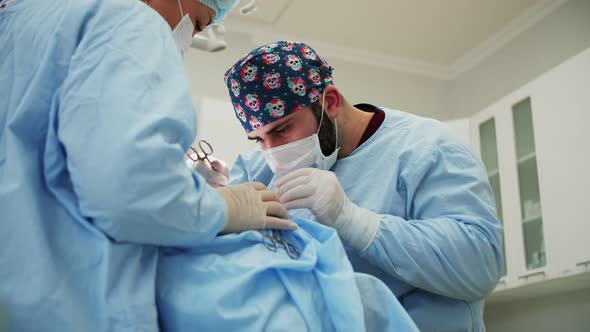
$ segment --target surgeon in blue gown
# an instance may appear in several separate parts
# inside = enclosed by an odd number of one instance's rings
[[[346,100],[334,84],[332,67],[308,45],[296,42],[279,41],[258,47],[236,62],[226,73],[225,80],[237,120],[245,130],[247,138],[258,142],[260,148],[252,152],[239,155],[229,174],[230,183],[259,181],[276,190],[281,200],[295,217],[302,209],[312,213],[310,219],[334,229],[343,243],[354,271],[372,275],[386,284],[422,331],[484,331],[483,313],[484,299],[493,290],[501,275],[503,264],[501,234],[501,225],[496,215],[494,199],[482,162],[440,122],[396,110],[365,104],[355,105]],[[204,173],[209,182],[217,179]]]
[[[232,232],[265,226],[293,229],[295,225],[286,219],[286,211],[273,194],[260,184],[230,186],[220,191],[207,186],[200,176],[185,167],[181,159],[195,137],[196,115],[179,51],[185,52],[193,34],[225,16],[236,1],[210,0],[151,0],[146,3],[136,0],[1,0],[0,10],[0,245],[0,324],[12,331],[157,331],[159,327],[155,298],[155,282],[159,246],[189,247],[208,242],[221,231]]]

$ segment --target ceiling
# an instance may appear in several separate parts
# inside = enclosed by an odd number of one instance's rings
[[[360,62],[364,58],[370,63],[398,62],[398,66],[407,67],[421,65],[423,71],[438,72],[443,76],[450,75],[466,62],[473,62],[473,57],[480,54],[483,50],[508,39],[528,24],[553,11],[567,0],[367,0],[363,1],[341,0],[257,0],[258,9],[254,14],[247,16],[240,15],[235,9],[224,23],[228,30],[248,34],[255,42],[264,43],[279,39],[289,39],[307,42],[321,53],[326,48],[335,55],[353,54]],[[249,0],[242,0],[241,5],[247,4]]]

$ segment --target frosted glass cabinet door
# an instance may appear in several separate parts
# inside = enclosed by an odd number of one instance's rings
[[[512,107],[512,113],[513,117],[517,160],[518,182],[519,186],[521,214],[523,226],[524,246],[526,262],[526,266],[528,270],[544,267],[546,264],[546,260],[543,229],[543,223],[541,207],[536,154],[533,125],[531,99],[527,98]]]
[[[480,124],[479,128],[480,144],[481,157],[484,164],[486,166],[488,179],[494,193],[497,211],[497,215],[503,226],[502,204],[500,182],[500,176],[498,162],[498,150],[497,143],[495,119],[492,118]],[[502,233],[503,253],[504,257],[506,257],[504,230]],[[506,259],[504,259],[504,267],[503,276],[507,273]]]

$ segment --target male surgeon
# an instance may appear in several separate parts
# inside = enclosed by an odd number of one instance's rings
[[[237,119],[244,129],[248,139],[258,141],[260,149],[238,157],[230,173],[230,183],[258,181],[276,190],[291,216],[314,217],[317,222],[335,229],[346,248],[347,254],[355,271],[371,274],[385,282],[422,331],[484,331],[483,316],[484,299],[494,288],[501,275],[503,261],[501,246],[501,226],[496,216],[493,197],[482,162],[442,124],[434,120],[370,104],[352,104],[344,98],[333,82],[332,67],[310,47],[302,43],[280,41],[257,48],[238,61],[226,73],[225,80]],[[208,176],[209,182],[215,182],[223,172],[219,171],[216,177]]]

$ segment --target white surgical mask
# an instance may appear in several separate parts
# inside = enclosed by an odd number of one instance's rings
[[[195,29],[194,25],[188,13],[184,15],[180,1],[178,0],[180,11],[182,18],[178,25],[174,28],[172,32],[178,49],[182,57],[187,53],[190,48],[192,41],[193,37],[193,33]]]
[[[323,155],[321,148],[318,135],[325,111],[322,109],[322,115],[319,123],[318,130],[315,134],[300,140],[269,149],[264,151],[264,156],[267,163],[271,169],[277,176],[281,177],[295,170],[308,167],[314,167],[323,170],[330,170],[335,163],[339,152],[338,141],[338,134],[337,125],[335,122],[336,136],[335,151],[327,157]],[[325,97],[325,92],[324,90],[323,100]]]

